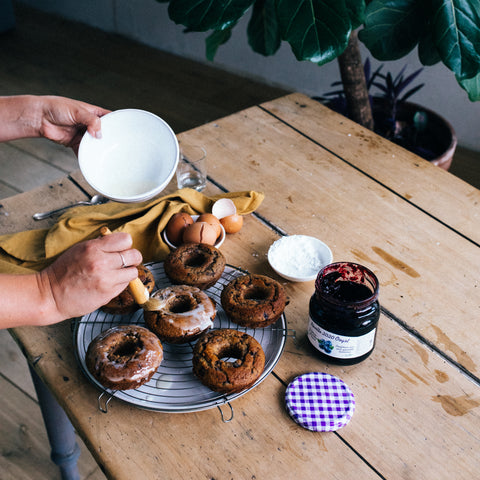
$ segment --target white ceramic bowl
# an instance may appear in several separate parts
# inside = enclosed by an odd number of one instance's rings
[[[219,225],[221,226],[221,233],[214,246],[218,248],[222,245],[225,239],[226,235],[225,229],[224,229],[223,225]],[[162,237],[169,247],[173,250],[177,248],[179,248],[170,242],[166,233],[166,229],[165,228],[162,232]],[[199,215],[192,215],[192,219],[195,221],[198,219]]]
[[[175,134],[166,122],[159,117],[147,111],[135,109],[125,109],[112,112],[101,118],[102,138],[96,139],[86,132],[81,141],[78,154],[80,170],[87,181],[97,192],[115,201],[124,202],[137,202],[150,199],[162,191],[167,185],[175,173],[179,158],[179,146]]]
[[[322,241],[314,237],[303,235],[292,235],[283,237],[273,243],[270,247],[268,253],[268,260],[274,271],[285,279],[296,282],[302,282],[314,280],[322,268],[332,262],[333,257],[330,248]]]

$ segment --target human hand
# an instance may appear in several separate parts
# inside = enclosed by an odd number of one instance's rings
[[[59,257],[54,263],[38,274],[40,279],[39,283],[44,294],[51,299],[52,313],[48,315],[50,324],[61,320],[84,315],[93,311],[104,305],[114,297],[121,293],[127,286],[129,282],[139,276],[136,266],[142,262],[142,254],[137,250],[131,248],[132,244],[131,235],[124,233],[115,233],[108,236],[80,243],[72,247]],[[127,267],[123,268],[123,258]]]
[[[110,112],[100,107],[79,101],[63,97],[51,96],[38,97],[40,102],[40,110],[39,114],[40,122],[39,131],[40,135],[53,141],[72,148],[76,154],[83,135],[87,130],[94,137],[100,138],[101,134],[101,124],[100,117]]]

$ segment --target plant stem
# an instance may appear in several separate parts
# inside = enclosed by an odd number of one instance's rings
[[[339,67],[349,113],[349,118],[367,128],[373,130],[374,126],[372,113],[363,67],[356,30],[350,36],[348,44],[345,50],[338,58]]]

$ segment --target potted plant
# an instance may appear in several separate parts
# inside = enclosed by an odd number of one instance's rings
[[[423,70],[423,67],[405,77],[406,65],[395,77],[389,72],[384,75],[381,71],[384,65],[380,65],[372,75],[370,61],[367,57],[363,68],[373,117],[373,130],[380,135],[399,145],[442,168],[448,170],[451,164],[457,143],[455,131],[448,121],[436,113],[417,104],[407,101],[424,86],[424,83],[411,87],[412,83]],[[348,108],[344,88],[338,88],[319,97],[313,97],[342,115],[349,116]],[[335,81],[331,87],[342,87],[342,81]]]
[[[274,55],[283,40],[289,43],[296,58],[301,61],[306,60],[322,65],[334,59],[338,60],[350,117],[368,128],[373,128],[373,118],[358,43],[359,38],[375,58],[382,61],[400,59],[417,47],[421,63],[427,67],[441,61],[453,72],[460,86],[468,92],[471,101],[480,100],[480,51],[474,46],[480,44],[480,0],[197,0],[193,2],[186,0],[156,0],[168,4],[169,16],[174,22],[185,26],[187,31],[212,31],[206,40],[207,58],[213,59],[218,48],[230,39],[232,30],[246,13],[252,10],[247,29],[249,44],[255,52],[265,55]]]

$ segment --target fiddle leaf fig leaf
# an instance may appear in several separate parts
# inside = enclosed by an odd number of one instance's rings
[[[349,13],[350,18],[352,25],[352,29],[356,29],[364,22],[365,16],[365,0],[346,0],[346,6]]]
[[[432,0],[432,32],[434,41],[443,62],[449,69],[453,71],[459,80],[464,80],[476,76],[480,71],[480,0]]]
[[[425,131],[428,125],[428,115],[426,112],[422,111],[416,111],[413,117],[413,124],[415,129],[419,132]]]
[[[281,43],[281,39],[276,11],[276,0],[256,0],[253,10],[251,18],[248,25],[247,30],[249,44],[254,51],[266,56],[273,55],[279,48]]]
[[[420,41],[418,47],[418,53],[420,61],[422,65],[429,66],[433,65],[441,61],[441,59],[432,37],[430,28],[424,35]]]
[[[295,56],[299,60],[308,60],[322,65],[334,59],[345,50],[352,28],[349,11],[347,9],[345,0],[277,0],[277,12],[282,38],[289,43]]]
[[[365,23],[365,28],[359,32],[359,38],[367,47],[374,57],[380,60],[396,60],[410,52],[418,43],[421,35],[427,27],[427,17],[425,5],[423,0],[372,0],[366,8]]]
[[[169,16],[175,23],[184,25],[190,31],[224,30],[230,28],[235,25],[253,3],[255,0],[171,0],[168,9]]]
[[[476,76],[470,79],[462,80],[457,80],[460,85],[468,94],[469,100],[473,102],[480,100],[480,74],[477,74]]]
[[[212,30],[206,41],[207,59],[213,59],[219,47],[230,39],[232,29],[253,5],[252,13],[247,29],[249,45],[255,52],[272,56],[279,48],[282,41],[288,42],[297,60],[306,60],[322,65],[336,58],[344,52],[352,31],[363,24],[358,36],[374,57],[380,60],[395,60],[404,56],[417,46],[420,60],[423,65],[432,65],[441,60],[454,74],[461,87],[468,92],[470,100],[480,100],[480,0],[155,0],[160,3],[168,3],[169,16],[176,23],[185,26],[185,32]]]
[[[232,28],[228,28],[223,30],[216,30],[209,35],[206,39],[206,57],[209,61],[213,61],[216,53],[219,47],[225,43],[230,39]]]

